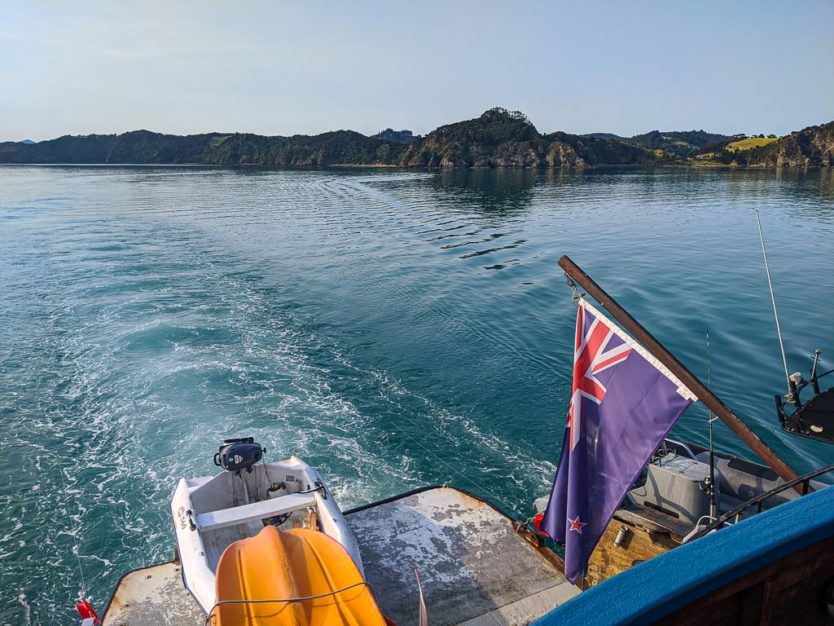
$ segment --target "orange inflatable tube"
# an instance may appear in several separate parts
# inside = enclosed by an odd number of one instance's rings
[[[370,588],[365,582],[349,554],[336,540],[320,532],[307,529],[280,531],[273,526],[265,526],[257,536],[239,541],[228,546],[219,560],[216,575],[217,605],[211,613],[211,623],[215,626],[309,626],[315,625],[385,626],[386,621],[376,604]]]

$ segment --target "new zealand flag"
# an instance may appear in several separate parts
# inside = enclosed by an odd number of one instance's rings
[[[611,518],[641,471],[677,420],[696,398],[671,372],[585,300],[580,298],[576,328],[572,392],[562,451],[554,484],[541,527],[552,539],[565,545],[565,575],[574,583],[581,575],[593,550]]]

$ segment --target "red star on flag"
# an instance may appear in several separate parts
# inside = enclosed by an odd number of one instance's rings
[[[579,516],[575,517],[577,518],[572,519],[568,518],[569,524],[569,531],[575,531],[582,535],[582,529],[587,523],[580,522]]]

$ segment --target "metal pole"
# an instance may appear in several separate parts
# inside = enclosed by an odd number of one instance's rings
[[[710,410],[722,420],[741,440],[783,479],[790,480],[797,477],[797,473],[771,448],[762,440],[715,395],[638,322],[577,265],[567,256],[563,256],[558,260],[559,265],[573,281],[580,286],[604,308],[652,354],[664,365]]]

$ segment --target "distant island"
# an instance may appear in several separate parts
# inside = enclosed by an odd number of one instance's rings
[[[781,167],[834,166],[834,122],[797,131],[783,137],[769,136],[724,135],[699,131],[656,131],[627,138],[608,133],[578,135],[561,132],[541,134],[523,113],[494,107],[477,118],[439,127],[423,137],[406,130],[387,129],[371,137],[346,129],[317,135],[267,136],[244,133],[212,133],[183,136],[162,134],[141,130],[115,135],[66,136],[42,142],[0,142],[0,163],[59,164],[164,164],[253,165],[282,167],[356,166],[428,168],[579,168],[593,166],[668,164],[718,165],[750,167]]]
[[[719,134],[709,133],[702,130],[682,131],[671,131],[663,132],[654,130],[646,133],[629,137],[623,137],[608,133],[594,133],[589,136],[613,141],[617,141],[641,146],[652,149],[658,149],[682,157],[692,156],[702,149],[712,145],[717,145],[730,142],[741,136],[733,137]]]

